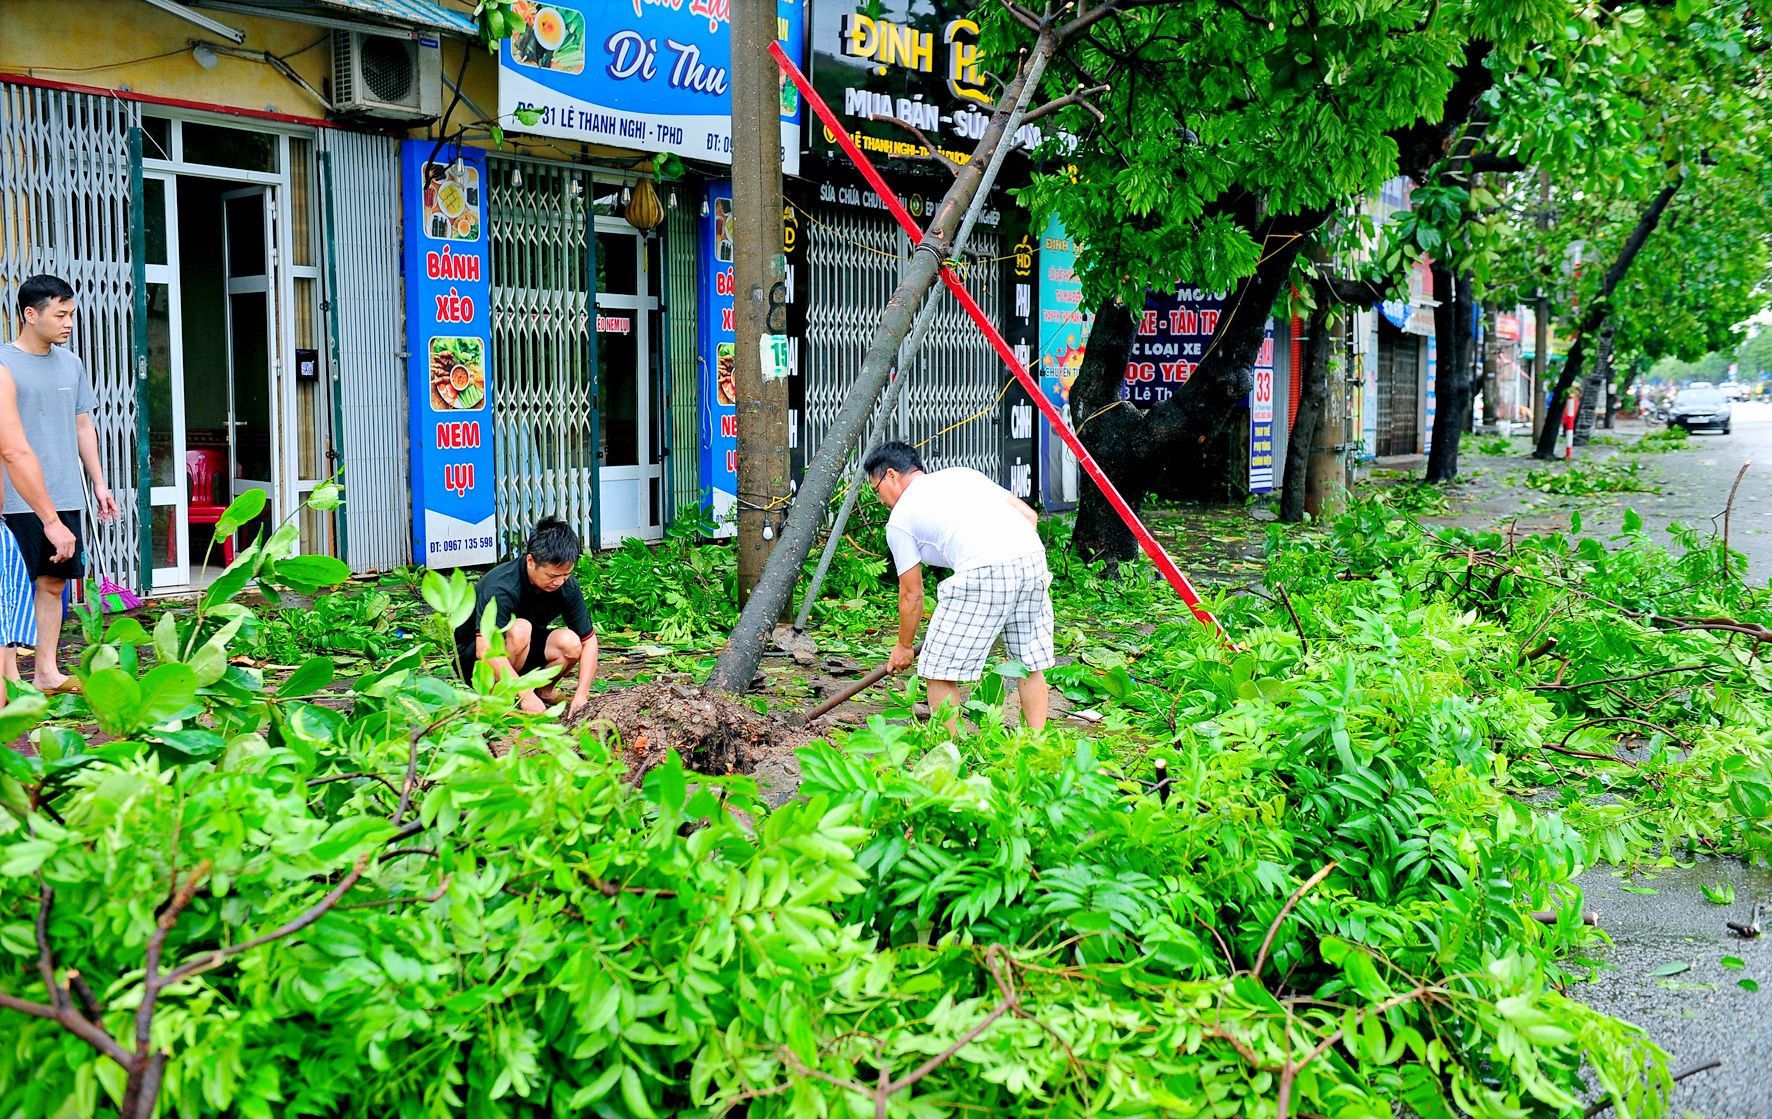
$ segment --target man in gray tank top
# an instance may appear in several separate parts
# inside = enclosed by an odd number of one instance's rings
[[[82,512],[86,505],[82,471],[90,482],[98,517],[105,522],[118,515],[118,505],[105,483],[93,415],[98,402],[84,364],[67,348],[75,315],[74,289],[60,278],[38,274],[21,283],[16,296],[23,327],[15,341],[0,346],[0,363],[11,371],[24,433],[40,464],[49,497],[66,529],[82,541]],[[4,515],[36,584],[35,600],[38,637],[32,682],[45,692],[63,689],[69,683],[56,662],[63,617],[62,597],[67,581],[85,574],[83,547],[77,547],[71,557],[58,560],[56,542],[46,535],[44,523],[8,478],[5,488]]]

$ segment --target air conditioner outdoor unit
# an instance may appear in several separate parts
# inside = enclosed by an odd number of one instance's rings
[[[404,121],[431,120],[439,115],[441,108],[441,80],[440,51],[435,38],[417,39],[355,31],[334,31],[332,96],[336,112],[342,116]]]

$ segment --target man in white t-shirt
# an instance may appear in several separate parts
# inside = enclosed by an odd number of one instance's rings
[[[864,460],[864,469],[880,500],[891,509],[885,535],[899,580],[899,628],[888,668],[897,673],[909,669],[924,605],[922,563],[953,570],[939,585],[938,601],[918,662],[932,712],[950,699],[958,707],[958,683],[978,680],[999,634],[1008,652],[1030,671],[1018,687],[1024,725],[1036,730],[1046,725],[1048,702],[1044,671],[1055,664],[1050,576],[1033,509],[979,472],[968,468],[949,468],[927,474],[915,449],[899,441],[878,445]]]

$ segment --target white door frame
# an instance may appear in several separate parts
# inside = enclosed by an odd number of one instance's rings
[[[653,481],[657,481],[662,500],[663,461],[653,454],[652,425],[662,419],[652,415],[651,314],[659,308],[659,299],[651,295],[645,237],[620,218],[597,217],[594,234],[619,234],[632,239],[637,294],[596,293],[590,326],[595,333],[595,316],[602,311],[626,311],[632,316],[631,331],[636,343],[637,365],[634,371],[636,399],[636,436],[639,465],[598,467],[598,498],[603,510],[600,516],[600,547],[614,547],[631,538],[650,540],[663,538],[663,511],[652,501]],[[622,486],[636,491],[645,524],[613,524],[602,495]],[[607,399],[607,387],[599,383],[597,388],[600,409]],[[606,456],[606,447],[599,446],[599,462]]]
[[[149,585],[156,591],[185,586],[190,583],[189,500],[188,472],[185,461],[186,445],[182,315],[182,286],[179,279],[180,259],[177,176],[170,172],[144,170],[143,179],[164,183],[163,205],[166,241],[166,263],[144,265],[144,282],[149,285],[164,285],[168,291],[168,319],[169,337],[168,368],[171,421],[172,484],[152,486],[150,490],[150,509],[170,505],[174,562],[170,565],[150,568]],[[154,538],[151,551],[156,564],[165,553],[163,541]]]
[[[227,304],[226,326],[228,341],[228,405],[229,445],[228,492],[230,500],[251,488],[266,489],[271,523],[275,526],[285,514],[278,499],[283,469],[282,431],[279,384],[286,330],[280,316],[281,293],[278,234],[287,223],[278,221],[281,191],[274,185],[265,184],[221,193],[223,240],[222,252]],[[233,296],[263,294],[266,300],[266,354],[268,446],[271,478],[261,479],[239,477],[237,442],[243,421],[238,418],[235,389],[238,372],[233,365]],[[262,199],[261,207],[265,273],[238,278],[231,273],[230,247],[235,232],[228,217],[228,202],[255,197]]]
[[[151,115],[169,121],[169,158],[143,157],[144,176],[174,175],[184,178],[201,178],[270,189],[273,200],[271,236],[266,249],[271,285],[270,414],[273,479],[267,510],[274,524],[288,517],[321,479],[299,478],[293,359],[295,335],[294,310],[294,281],[297,274],[319,281],[321,247],[315,244],[314,265],[293,267],[291,196],[292,139],[317,139],[314,127],[264,121],[248,122],[222,114],[183,109],[169,110],[156,108]],[[181,127],[187,122],[210,124],[271,135],[277,139],[277,170],[269,173],[186,161]],[[176,227],[177,207],[169,208],[169,275],[178,307],[177,257],[171,256],[172,227]],[[180,583],[155,584],[158,590],[190,585],[188,542],[180,545],[182,576]],[[181,369],[174,404],[182,439],[184,406]],[[327,325],[322,317],[318,324],[323,351]],[[188,513],[188,492],[181,500],[179,517]],[[316,237],[320,236],[318,222],[310,225]],[[175,313],[173,328],[176,336],[180,330]],[[189,488],[181,473],[180,489]],[[188,539],[188,531],[181,529],[181,539]],[[158,569],[171,576],[173,569]]]

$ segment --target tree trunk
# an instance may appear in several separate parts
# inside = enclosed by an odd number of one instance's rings
[[[1134,319],[1131,309],[1117,301],[1096,312],[1070,399],[1072,415],[1081,439],[1136,514],[1141,511],[1148,480],[1144,475],[1146,422],[1136,408],[1120,402],[1119,392],[1134,335]],[[1126,525],[1091,484],[1080,496],[1072,549],[1087,560],[1105,559],[1111,564],[1135,559],[1139,545]]]
[[[925,295],[935,283],[971,200],[1001,165],[1001,155],[1012,140],[1009,122],[1023,111],[1057,45],[1055,31],[1048,26],[1006,89],[971,159],[961,168],[926,228],[922,242],[906,263],[863,358],[862,367],[805,472],[776,546],[708,680],[708,688],[739,695],[749,689],[777,620],[786,608],[802,566],[813,545],[846,460],[862,434]]]
[[[1499,385],[1498,381],[1499,367],[1498,361],[1500,344],[1497,327],[1500,310],[1498,302],[1490,301],[1483,305],[1484,336],[1483,355],[1483,379],[1482,392],[1484,425],[1495,426],[1500,419]]]
[[[1332,316],[1327,300],[1322,298],[1305,323],[1306,334],[1301,351],[1301,390],[1298,408],[1288,443],[1279,518],[1286,522],[1301,522],[1306,512],[1307,482],[1320,427],[1333,444],[1334,435],[1322,421],[1328,396],[1328,359]]]
[[[1657,193],[1643,213],[1604,277],[1599,291],[1583,313],[1576,337],[1557,382],[1546,414],[1547,418],[1538,436],[1532,456],[1543,461],[1556,458],[1555,445],[1562,426],[1552,418],[1561,416],[1569,391],[1584,371],[1586,342],[1602,324],[1609,311],[1611,297],[1684,182],[1686,177],[1682,174]]]
[[[1601,425],[1610,431],[1614,425],[1613,420],[1617,402],[1615,350],[1616,326],[1610,321],[1603,337],[1600,352],[1597,356],[1597,366],[1600,384],[1600,399],[1599,404]]]
[[[1616,331],[1616,322],[1608,318],[1600,333],[1596,346],[1595,359],[1591,373],[1584,380],[1575,421],[1574,443],[1578,446],[1589,446],[1596,419],[1596,413],[1605,399],[1606,381],[1611,375],[1613,341]]]
[[[1435,483],[1451,482],[1457,478],[1459,446],[1471,408],[1472,392],[1470,350],[1474,311],[1469,274],[1458,276],[1441,262],[1434,262],[1432,272],[1436,299],[1435,324],[1437,347],[1436,393],[1437,402],[1432,445],[1427,463],[1426,480]]]

